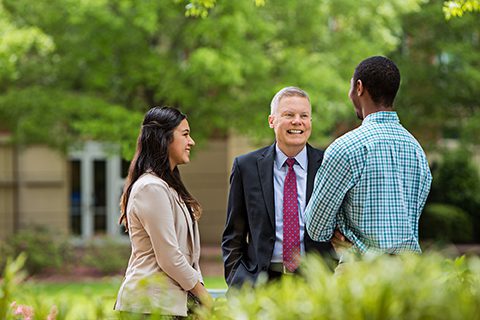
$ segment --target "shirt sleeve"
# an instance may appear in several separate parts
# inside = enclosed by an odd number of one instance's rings
[[[329,241],[333,235],[337,222],[337,216],[346,194],[353,184],[353,177],[351,167],[348,159],[348,155],[339,144],[334,143],[326,150],[323,161],[315,177],[314,187],[312,195],[306,209],[305,216],[306,229],[311,238],[316,241]]]
[[[167,187],[160,184],[147,184],[137,193],[134,199],[135,210],[139,219],[150,238],[157,262],[159,266],[167,275],[173,279],[186,291],[191,290],[201,278],[200,272],[190,265],[185,256],[180,249],[179,242],[175,228],[173,205],[169,196],[169,191]]]
[[[418,205],[418,210],[415,212],[418,212],[418,216],[412,217],[415,219],[411,226],[415,226],[414,227],[413,231],[417,239],[419,238],[418,231],[418,223],[421,214],[423,210],[430,191],[432,181],[432,177],[431,172],[426,159],[424,159],[423,166],[420,171],[423,176],[421,177],[420,184],[418,199],[417,201]]]

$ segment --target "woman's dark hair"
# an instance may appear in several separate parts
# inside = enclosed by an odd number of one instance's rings
[[[119,222],[124,224],[128,232],[128,223],[126,214],[128,202],[132,187],[139,177],[146,172],[151,172],[167,182],[168,185],[176,191],[187,206],[194,220],[198,220],[201,214],[201,207],[198,201],[192,197],[182,182],[178,168],[170,169],[169,156],[168,149],[173,140],[173,133],[176,127],[180,124],[182,120],[186,119],[186,115],[182,113],[177,109],[169,107],[152,107],[145,115],[137,142],[136,152],[130,165],[123,192],[121,199],[121,216]]]
[[[357,81],[360,79],[374,102],[378,104],[383,104],[387,107],[392,107],[396,95],[400,84],[400,73],[394,62],[387,58],[382,56],[373,56],[362,61],[356,68],[354,72],[353,78],[355,89]]]

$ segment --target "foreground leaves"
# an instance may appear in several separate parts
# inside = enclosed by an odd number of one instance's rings
[[[269,285],[263,285],[255,289],[245,288],[230,295],[227,301],[217,301],[217,307],[210,311],[204,311],[202,317],[206,319],[475,319],[479,319],[480,283],[480,259],[462,257],[455,260],[450,260],[436,254],[428,254],[423,256],[413,256],[393,257],[389,256],[368,258],[363,261],[346,264],[341,274],[335,275],[316,257],[311,257],[304,267],[304,277],[286,277],[280,282]]]

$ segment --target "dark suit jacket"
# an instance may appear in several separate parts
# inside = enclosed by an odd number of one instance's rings
[[[275,215],[273,173],[275,150],[275,144],[238,157],[234,161],[230,179],[230,188],[226,223],[222,240],[222,247],[226,282],[230,286],[240,286],[247,281],[254,283],[260,273],[268,270],[272,257],[275,241]],[[307,144],[307,151],[308,163],[306,197],[307,204],[313,189],[314,178],[323,158],[323,151],[314,148]],[[329,242],[314,242],[305,231],[304,245],[307,252],[315,251],[330,255],[333,249]]]

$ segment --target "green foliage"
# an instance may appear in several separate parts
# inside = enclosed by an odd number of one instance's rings
[[[50,115],[49,127],[62,133],[67,131],[72,141],[83,141],[90,134],[96,137],[110,136],[113,141],[134,141],[139,129],[128,124],[136,118],[119,111],[115,119],[96,110],[121,108],[143,112],[153,105],[170,105],[178,107],[188,114],[193,136],[198,140],[213,136],[224,136],[231,130],[262,139],[271,139],[273,133],[266,124],[270,101],[275,92],[286,85],[296,85],[304,88],[311,94],[314,110],[314,134],[311,141],[322,144],[329,142],[332,129],[341,121],[355,118],[346,95],[353,68],[361,59],[374,54],[386,54],[399,46],[402,34],[400,15],[419,9],[420,0],[379,2],[372,0],[363,1],[361,8],[355,0],[302,1],[280,0],[263,5],[265,1],[188,1],[187,4],[207,6],[214,5],[206,19],[185,18],[185,1],[145,1],[123,0],[91,1],[55,0],[2,0],[13,29],[36,28],[52,41],[51,54],[36,55],[35,65],[22,61],[15,65],[16,77],[0,86],[0,94],[13,96],[25,91],[24,99],[9,102],[10,106],[24,110],[33,105],[43,112],[31,116],[27,129],[21,117],[3,118],[4,110],[0,112],[1,125],[13,128],[17,138],[22,136],[24,141],[33,141],[45,128],[43,114]],[[78,97],[64,108],[56,109],[58,95],[51,95],[52,91],[62,92],[61,96]],[[40,134],[53,146],[69,145],[61,141],[62,134]],[[32,86],[45,91],[36,105],[36,95],[26,94]],[[94,116],[73,111],[82,106],[87,101]],[[73,114],[76,125],[72,127],[67,120]]]
[[[26,254],[25,268],[29,274],[36,274],[47,269],[59,269],[64,267],[65,263],[69,261],[71,252],[71,248],[66,238],[51,230],[38,226],[34,226],[19,231],[7,239],[2,255],[7,256],[16,256],[22,253]]]
[[[111,278],[107,277],[91,280],[80,280],[77,282],[37,282],[29,280],[21,284],[15,298],[17,302],[31,306],[36,310],[38,306],[43,310],[50,310],[54,304],[57,308],[58,312],[57,320],[66,319],[74,320],[95,319],[115,319],[115,314],[112,307],[114,305],[117,293],[121,283],[121,277]]]
[[[55,305],[52,305],[44,300],[39,296],[35,296],[29,297],[30,302],[26,304],[17,303],[16,298],[23,297],[24,293],[20,290],[19,286],[25,277],[25,273],[22,269],[26,259],[26,255],[20,254],[14,262],[9,258],[7,262],[0,286],[0,315],[1,319],[9,320],[18,319],[52,319],[61,320],[65,319],[65,306],[62,305],[60,309]]]
[[[473,239],[473,227],[471,217],[463,210],[454,206],[438,203],[429,203],[425,208],[420,218],[419,233],[421,239],[433,240],[442,243],[470,243]]]
[[[447,20],[451,19],[453,17],[462,17],[465,13],[470,12],[480,12],[480,0],[456,0],[454,1],[445,1],[443,8],[444,13]]]
[[[467,15],[460,19],[454,19],[446,21],[442,13],[442,7],[443,1],[436,0],[423,2],[420,10],[403,16],[402,28],[404,32],[402,43],[392,57],[398,63],[402,76],[402,81],[396,105],[398,111],[403,124],[418,138],[427,149],[434,149],[441,138],[450,138],[457,139],[466,136],[470,142],[477,142],[480,135],[478,92],[480,85],[480,69],[478,63],[478,57],[480,53],[480,44],[477,39],[480,32],[480,20],[477,15]],[[467,133],[463,130],[468,127]]]
[[[478,257],[467,259],[446,260],[439,255],[427,254],[422,256],[378,257],[346,265],[341,274],[332,275],[328,268],[318,259],[310,259],[305,267],[304,278],[296,277],[284,277],[281,282],[260,286],[254,290],[247,288],[231,295],[227,301],[218,301],[213,311],[204,311],[201,316],[205,319],[441,319],[478,319],[478,302],[480,298],[480,261]]]
[[[85,252],[82,260],[85,265],[92,267],[104,274],[117,274],[126,268],[130,253],[130,247],[129,243],[121,242],[109,237],[102,238],[97,238],[90,241],[84,248]]]
[[[238,292],[232,292],[228,299],[218,297],[212,310],[200,309],[195,317],[199,319],[367,319],[478,319],[478,302],[480,298],[480,259],[476,257],[462,257],[452,260],[433,253],[423,255],[366,257],[363,261],[347,264],[341,274],[333,275],[328,267],[321,260],[314,257],[309,258],[304,266],[304,277],[285,277],[279,282],[261,285],[254,289],[246,287]],[[62,314],[69,319],[121,319],[121,314],[110,310],[120,283],[102,280],[94,283],[71,284],[41,284],[25,283],[10,298],[22,304],[29,300],[28,296],[35,295],[46,307],[59,297],[63,297],[65,303],[60,307]],[[133,315],[123,315],[123,319],[139,319]],[[103,300],[103,307],[94,303]],[[52,301],[52,292],[56,298]]]
[[[210,10],[216,6],[216,0],[189,0],[185,2],[187,2],[185,14],[188,17],[197,17],[206,18]],[[264,6],[266,0],[254,0],[255,6]],[[174,2],[182,2],[182,0],[174,0]]]
[[[432,186],[428,202],[445,203],[459,208],[466,212],[473,224],[474,241],[480,241],[480,177],[478,169],[474,163],[471,152],[464,148],[457,148],[459,149],[446,150],[442,156],[442,160],[433,171],[433,179]],[[467,235],[469,226],[464,226],[465,232]]]
[[[186,10],[185,14],[188,18],[188,16],[196,17],[200,17],[204,18],[208,16],[208,10],[214,7],[216,3],[216,0],[190,0],[186,6]]]
[[[98,319],[115,319],[119,318],[118,312],[113,311],[113,307],[121,283],[122,277],[103,277],[94,279],[86,279],[77,281],[61,282],[27,281],[20,284],[16,293],[15,300],[19,303],[30,305],[34,307],[40,302],[44,305],[43,309],[51,308],[52,305],[56,305],[58,310],[59,315],[65,315],[69,320]],[[220,288],[225,289],[225,283],[222,277],[212,278],[208,277],[204,279],[207,288]],[[36,297],[40,301],[35,302]]]
[[[478,142],[480,131],[476,90],[480,85],[480,72],[478,66],[480,21],[474,14],[446,21],[442,13],[443,1],[401,0],[382,2],[371,0],[363,1],[361,7],[353,0],[298,1],[280,0],[274,2],[256,1],[175,0],[165,1],[108,0],[102,1],[42,0],[3,0],[0,9],[0,66],[0,95],[24,94],[24,98],[10,103],[8,107],[31,111],[32,104],[42,112],[32,112],[31,120],[24,123],[22,116],[6,117],[8,111],[0,110],[0,128],[14,129],[16,141],[26,142],[40,140],[61,148],[69,145],[68,141],[82,142],[89,138],[112,140],[121,144],[127,158],[131,158],[140,115],[153,105],[170,105],[178,107],[188,114],[194,138],[199,141],[212,136],[225,136],[230,130],[262,140],[271,140],[272,132],[266,124],[270,99],[277,90],[287,85],[298,85],[311,94],[314,112],[313,144],[326,145],[331,139],[331,133],[342,124],[352,125],[355,117],[346,95],[353,68],[365,57],[380,54],[392,56],[402,70],[402,85],[397,105],[402,120],[429,150],[443,136],[447,134]],[[86,102],[95,110],[113,109],[114,116],[95,111],[93,116],[75,110]],[[66,108],[56,109],[58,94],[78,98],[70,100]],[[186,13],[201,16],[208,12],[206,19],[185,18]],[[45,130],[44,115],[48,115],[51,130]],[[42,100],[35,104],[37,91],[44,91]],[[74,127],[68,121],[74,113]]]
[[[132,156],[136,139],[143,115],[137,111],[129,111],[120,106],[107,103],[99,98],[67,92],[61,90],[37,87],[30,87],[25,89],[13,89],[0,96],[0,117],[5,127],[14,133],[15,142],[21,144],[47,144],[52,147],[62,150],[66,152],[68,148],[88,140],[96,140],[120,144],[124,153]]]
[[[47,35],[39,28],[35,26],[16,26],[13,22],[8,12],[4,9],[3,2],[0,2],[0,88],[4,88],[9,82],[17,80],[21,75],[20,68],[28,69],[33,68],[41,70],[41,66],[35,66],[35,64],[52,54],[55,48],[52,38]]]
[[[475,145],[480,145],[480,108],[475,109],[472,114],[467,120],[466,120],[462,128],[461,133],[461,138],[466,144]]]
[[[0,280],[0,319],[8,319],[10,312],[10,304],[13,300],[13,297],[15,293],[15,290],[20,282],[23,280],[26,275],[22,270],[25,263],[26,258],[25,254],[21,254],[14,260],[8,258]]]
[[[447,150],[444,154],[441,162],[433,173],[433,181],[430,199],[431,202],[443,203],[453,205],[466,211],[474,223],[475,240],[480,240],[480,178],[478,168],[472,163],[472,154],[465,149],[460,148],[455,150]]]

